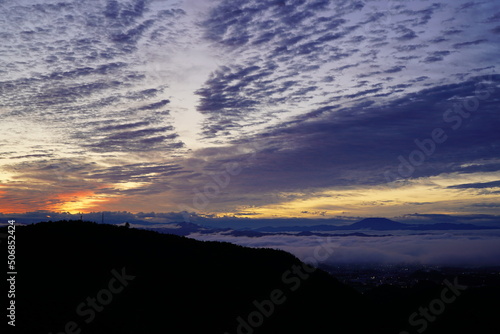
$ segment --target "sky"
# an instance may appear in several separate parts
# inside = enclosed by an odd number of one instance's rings
[[[0,213],[125,211],[130,212],[187,212],[206,217],[275,218],[282,217],[316,218],[421,215],[498,215],[500,211],[500,115],[500,76],[498,68],[500,49],[500,1],[379,1],[275,0],[97,1],[1,0],[0,13]]]

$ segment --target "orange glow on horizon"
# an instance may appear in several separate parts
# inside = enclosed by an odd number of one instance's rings
[[[45,210],[45,208],[41,206],[33,206],[32,204],[28,203],[21,203],[11,202],[7,204],[3,203],[2,202],[2,206],[0,209],[0,213],[3,214],[20,214],[28,212],[38,211],[41,210]]]
[[[106,210],[105,205],[116,202],[117,198],[110,197],[105,195],[96,194],[94,191],[88,190],[75,191],[67,193],[49,194],[45,193],[31,194],[21,197],[9,191],[0,190],[0,214],[20,214],[28,212],[43,211],[78,213],[80,212],[85,213],[95,210],[102,211]],[[26,194],[28,193],[24,188],[21,194]]]
[[[5,214],[25,213],[25,212],[38,210],[42,210],[43,208],[39,206],[33,205],[24,201],[20,201],[15,199],[7,198],[3,195],[7,195],[9,193],[6,191],[0,191],[0,201],[1,205],[0,209],[0,213]]]
[[[112,199],[108,197],[97,195],[92,191],[88,190],[74,192],[62,194],[57,195],[57,199],[59,203],[50,206],[46,208],[46,210],[58,212],[68,212],[73,214],[81,212],[82,213],[91,212],[89,211],[95,210],[99,211],[101,205],[110,202]]]

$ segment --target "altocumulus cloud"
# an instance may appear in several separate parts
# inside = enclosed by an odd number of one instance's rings
[[[10,203],[22,204],[24,195],[30,199],[26,203],[38,209],[44,203],[58,204],[64,201],[57,196],[65,190],[89,189],[94,196],[159,195],[149,202],[172,207],[192,201],[193,189],[207,184],[208,174],[224,170],[223,166],[230,161],[238,163],[243,170],[214,202],[230,205],[280,201],[275,193],[342,186],[367,186],[384,184],[383,173],[397,165],[399,155],[406,156],[414,150],[414,139],[424,139],[437,126],[447,131],[448,139],[412,176],[427,177],[447,172],[471,172],[471,164],[481,159],[485,163],[475,169],[498,171],[498,165],[489,162],[497,156],[499,87],[455,130],[449,128],[457,123],[443,121],[443,111],[471,96],[481,76],[488,74],[497,87],[499,78],[495,71],[500,47],[498,29],[499,2],[355,1],[293,0],[183,2],[132,0],[108,1],[7,1],[1,4],[2,13],[0,54],[10,55],[1,59],[0,102],[2,106],[2,133],[16,133],[15,137],[2,135],[2,169],[9,172],[7,188]],[[189,69],[204,75],[192,76],[182,66],[196,57],[202,70],[195,66]],[[254,143],[257,157],[250,161],[244,148]],[[191,149],[184,139],[190,130],[192,138],[186,138],[200,146]],[[196,78],[195,82],[183,82],[181,78]],[[18,189],[33,189],[32,196]],[[34,186],[32,180],[45,182]],[[180,132],[179,125],[190,129]]]
[[[499,141],[496,130],[500,124],[500,119],[497,112],[497,102],[500,97],[499,75],[491,76],[496,87],[488,100],[482,101],[478,109],[468,119],[449,114],[445,117],[446,110],[474,95],[476,84],[483,79],[477,78],[455,84],[437,86],[402,96],[385,104],[375,104],[362,107],[318,109],[314,115],[297,116],[292,122],[271,128],[266,132],[254,136],[249,142],[260,143],[256,159],[249,161],[246,155],[233,155],[233,160],[242,165],[244,172],[230,182],[230,190],[261,194],[283,191],[299,191],[303,189],[351,186],[369,186],[382,185],[388,182],[383,172],[396,170],[399,163],[398,156],[407,156],[416,148],[415,140],[423,141],[429,137],[434,128],[442,128],[447,138],[423,164],[414,169],[413,177],[429,177],[451,172],[498,171],[498,165],[486,163],[496,161],[497,153],[495,148]],[[213,149],[209,155],[199,154],[210,162],[210,170],[219,170],[228,160],[218,158],[226,152],[226,148]],[[468,163],[483,160],[474,167],[467,167]],[[469,187],[481,188],[495,185],[483,184]],[[241,140],[235,147],[246,145],[247,140]],[[449,188],[465,188],[465,184]]]

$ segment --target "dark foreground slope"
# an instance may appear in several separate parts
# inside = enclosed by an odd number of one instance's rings
[[[250,249],[226,243],[202,242],[182,237],[120,227],[83,222],[51,222],[19,227],[16,232],[18,275],[16,285],[16,333],[118,333],[122,334],[187,333],[378,333],[377,318],[364,297],[319,269],[308,274],[299,260],[286,252],[266,249]],[[293,267],[301,269],[293,273]],[[275,302],[262,302],[271,299]]]

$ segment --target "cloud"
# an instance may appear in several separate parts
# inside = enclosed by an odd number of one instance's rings
[[[443,5],[439,3],[435,3],[424,9],[418,10],[405,10],[401,11],[401,13],[409,16],[414,16],[417,18],[415,19],[410,21],[414,27],[415,26],[426,25],[431,19],[435,12],[443,7]]]
[[[432,44],[439,43],[446,47],[464,50],[466,46],[492,42],[485,40],[463,42],[464,36],[473,35],[473,30],[465,32],[451,24],[445,24],[441,32],[430,28],[432,36],[421,37],[416,29],[440,22],[453,11],[444,11],[448,4],[403,4],[393,8],[380,3],[372,3],[370,8],[362,3],[332,2],[324,1],[313,5],[299,1],[278,6],[275,2],[221,1],[211,9],[206,20],[202,22],[205,38],[232,55],[230,65],[220,66],[197,92],[201,98],[197,109],[207,117],[201,133],[207,138],[230,139],[250,133],[245,128],[253,128],[271,121],[291,109],[307,109],[306,103],[310,100],[326,100],[334,92],[324,86],[325,81],[317,79],[318,74],[331,73],[335,77],[337,71],[350,71],[345,76],[354,74],[358,78],[370,78],[370,84],[383,83],[382,74],[400,73],[398,92],[411,91],[416,86],[404,86],[405,73],[414,73],[419,70],[408,63],[414,58],[430,64],[444,60],[451,52],[446,50],[422,51],[428,48],[433,49]],[[348,93],[343,94],[343,103],[363,96],[364,92],[354,89],[358,86],[354,83],[344,82],[343,87]],[[403,57],[395,52],[389,53],[399,63],[384,71],[375,69],[387,64],[388,50],[413,53]],[[360,47],[352,48],[352,41],[357,41],[362,49],[371,51],[360,55]],[[392,95],[388,91],[377,93],[376,98],[387,98]],[[463,22],[471,18],[464,12],[461,17]],[[301,75],[310,70],[307,80],[302,80]],[[261,67],[270,59],[274,60],[271,66]],[[256,71],[254,75],[244,72],[250,69]],[[457,10],[463,4],[455,4]],[[353,35],[362,30],[364,34]],[[289,87],[285,82],[294,82]],[[303,110],[304,115],[312,110]]]
[[[464,101],[470,96],[474,96],[476,85],[481,79],[476,79],[450,85],[436,86],[395,99],[385,105],[377,104],[347,108],[328,106],[316,109],[312,113],[298,116],[291,122],[257,135],[248,142],[259,143],[255,161],[246,162],[243,157],[233,156],[232,160],[240,164],[245,171],[231,183],[232,191],[263,194],[268,192],[295,191],[318,188],[380,185],[388,182],[384,175],[386,171],[397,172],[400,163],[399,156],[408,158],[412,151],[419,149],[414,142],[428,139],[435,128],[441,128],[447,136],[446,143],[436,144],[432,156],[414,170],[412,178],[433,176],[454,171],[466,171],[464,164],[481,159],[487,161],[496,159],[496,154],[491,144],[497,142],[496,129],[500,121],[496,112],[496,100],[500,91],[495,90],[489,98],[480,102],[477,111],[471,113],[469,118],[463,119],[459,129],[453,130],[457,120],[451,121],[443,115],[451,115],[455,101]],[[486,165],[480,168],[498,172],[498,165]],[[500,77],[492,76],[495,83]],[[363,90],[361,96],[370,93]]]
[[[500,203],[474,203],[476,204],[472,204],[471,207],[478,208],[500,208]],[[500,192],[496,192],[499,193],[500,193]]]
[[[5,18],[1,29],[6,39],[0,48],[2,54],[8,49],[29,51],[16,51],[11,61],[4,59],[1,67],[5,70],[0,81],[0,102],[4,107],[2,132],[22,129],[18,136],[9,140],[9,146],[16,147],[17,154],[8,154],[8,162],[2,161],[0,168],[9,175],[1,181],[5,186],[2,198],[4,211],[25,211],[48,208],[53,209],[84,210],[114,201],[117,196],[148,195],[167,192],[183,172],[171,162],[173,152],[182,152],[185,145],[180,139],[169,109],[171,100],[166,98],[166,90],[171,79],[166,77],[162,83],[151,80],[151,68],[144,66],[146,55],[161,47],[165,57],[171,53],[165,45],[174,45],[170,39],[178,37],[185,12],[168,3],[156,4],[140,0],[91,3],[85,1],[54,4],[44,2],[34,5],[29,1],[2,4],[2,11]]]
[[[499,48],[495,38],[498,8],[496,2],[454,3],[331,1],[262,1],[154,2],[140,0],[100,1],[73,1],[56,4],[48,1],[5,2],[2,8],[5,20],[2,24],[0,53],[13,55],[1,60],[0,101],[2,108],[2,133],[17,133],[3,138],[2,169],[9,172],[6,182],[14,189],[15,181],[27,186],[32,179],[48,182],[37,189],[39,197],[55,199],[49,193],[79,186],[104,194],[163,194],[168,200],[155,199],[159,205],[192,200],[194,187],[204,187],[211,172],[221,170],[228,161],[239,163],[245,172],[234,178],[213,204],[244,202],[253,205],[262,191],[262,201],[280,202],[275,195],[283,191],[297,191],[385,184],[384,172],[398,169],[398,156],[408,157],[416,148],[415,139],[425,140],[437,126],[444,129],[448,138],[411,177],[426,177],[449,171],[468,173],[480,170],[498,171],[496,164],[466,165],[481,158],[492,162],[496,143],[498,86],[489,99],[481,100],[478,111],[459,120],[450,113],[451,122],[443,121],[443,112],[474,95],[478,74],[494,73]],[[257,147],[256,159],[248,160],[249,142]],[[63,166],[68,177],[58,181],[56,166]],[[123,186],[130,179],[144,184]],[[167,166],[179,166],[179,170],[161,170]],[[450,127],[461,122],[457,131]]]
[[[500,250],[499,239],[500,235],[497,231],[488,234],[464,235],[450,233],[422,235],[397,235],[385,237],[355,237],[351,236],[343,237],[304,237],[277,235],[270,235],[256,238],[227,236],[216,234],[193,234],[189,236],[199,240],[210,240],[225,241],[251,247],[261,247],[281,249],[290,252],[304,261],[313,258],[318,249],[329,250],[332,254],[320,264],[334,265],[345,264],[415,264],[459,266],[499,266]]]
[[[467,2],[461,5],[457,10],[459,11],[466,10],[478,6],[482,4],[480,2],[476,2],[470,1],[472,2]]]
[[[263,247],[281,249],[291,253],[305,261],[317,254],[318,249],[329,250],[330,255],[320,263],[329,265],[356,264],[416,264],[458,266],[498,266],[500,257],[500,230],[490,230],[486,231],[437,231],[416,234],[406,231],[386,231],[383,236],[373,232],[368,232],[372,236],[364,237],[351,235],[330,237],[285,235],[269,233],[259,237],[234,236],[221,233],[192,234],[188,236],[200,240],[229,242],[250,247]],[[326,224],[344,224],[359,221],[359,217],[340,217],[333,219],[255,219],[228,217],[218,218],[202,216],[194,213],[190,216],[199,224],[216,228],[236,227],[242,229],[255,228],[264,226],[291,227],[300,225],[307,226]],[[87,213],[82,216],[84,220],[100,222],[104,218],[104,223],[120,224],[127,222],[138,228],[174,228],[173,223],[185,221],[185,214],[177,212],[141,212],[137,213],[104,211]],[[498,226],[498,216],[484,215],[433,215],[411,214],[394,219],[408,223],[426,224],[440,222],[469,223]],[[41,210],[28,212],[24,214],[0,214],[2,220],[15,219],[18,223],[27,224],[50,220],[54,221],[64,219],[80,219],[80,214],[72,214]],[[159,166],[142,166],[144,174],[159,170]],[[130,171],[137,166],[126,166]]]
[[[469,46],[477,45],[483,43],[487,41],[487,39],[481,39],[477,40],[460,43],[457,43],[452,46],[457,49],[458,49]]]
[[[144,126],[146,126],[150,124],[150,122],[145,122],[141,121],[143,122],[127,123],[128,124],[109,125],[98,129],[98,131],[105,131],[122,130],[134,128]]]
[[[476,183],[461,184],[459,185],[449,186],[446,188],[455,189],[478,189],[489,188],[500,187],[500,181],[494,181],[492,182]]]
[[[355,98],[366,95],[370,94],[375,93],[381,90],[381,88],[373,88],[375,89],[370,89],[362,91],[360,91],[354,94],[347,95],[344,97],[351,98]]]
[[[112,167],[101,169],[94,169],[91,174],[88,175],[88,178],[102,181],[106,183],[116,184],[122,182],[132,182],[151,183],[159,181],[175,174],[181,174],[185,173],[180,165],[170,164],[136,163],[138,164],[132,164]]]
[[[404,27],[401,27],[399,30],[400,34],[401,35],[395,38],[399,41],[404,41],[411,40],[417,38],[417,34],[412,30],[408,28]]]
[[[352,32],[352,28],[342,28],[347,21],[341,18],[330,20],[322,20],[318,14],[327,7],[331,11],[332,4],[328,2],[298,3],[282,6],[265,6],[257,2],[245,2],[245,6],[236,1],[230,3],[223,1],[213,9],[204,24],[206,31],[205,38],[235,50],[241,48],[243,65],[225,66],[216,71],[203,87],[196,92],[202,97],[198,110],[210,116],[203,133],[210,138],[220,134],[227,135],[239,128],[256,124],[255,118],[262,119],[263,115],[252,117],[262,110],[262,105],[295,103],[301,101],[305,101],[318,94],[312,92],[319,89],[313,84],[307,86],[297,87],[287,84],[291,82],[301,83],[297,80],[283,80],[292,76],[296,77],[306,71],[321,71],[321,59],[326,57],[330,61],[347,57],[357,51],[351,50],[344,50],[333,46],[335,41],[343,38]],[[258,45],[258,49],[269,55],[265,57],[278,61],[268,62],[265,68],[259,68],[254,62],[244,58],[247,43],[251,42],[253,36],[256,40],[252,45]],[[336,7],[340,16],[360,10],[363,6],[342,4]],[[318,20],[315,29],[304,34],[302,28],[309,25],[306,21]],[[267,11],[276,19],[272,22],[262,19]],[[286,60],[290,61],[288,66],[282,66]],[[305,66],[303,59],[310,63]],[[256,72],[250,76],[249,70]]]
[[[500,21],[500,12],[497,12],[497,13],[491,16],[487,19],[487,22],[493,23],[491,22],[496,22]]]
[[[407,67],[405,66],[395,66],[385,71],[385,73],[396,73],[401,71]]]
[[[149,122],[136,122],[138,123],[119,125],[105,129],[110,130],[116,130],[109,134],[105,134],[106,131],[98,132],[96,136],[86,144],[84,146],[95,152],[128,152],[164,150],[175,150],[184,147],[184,143],[175,140],[180,136],[177,133],[173,132],[174,128],[173,126],[160,127],[156,128],[150,127],[134,130],[128,130],[131,128],[138,127],[141,125],[149,125]]]
[[[449,51],[434,51],[436,52],[429,53],[427,57],[424,60],[424,62],[429,63],[437,62],[438,61],[442,61],[444,58],[446,56],[452,53]]]
[[[486,233],[482,231],[466,232],[446,231],[417,235],[390,231],[391,236],[383,236],[361,237],[356,236],[330,237],[282,235],[270,234],[259,237],[230,236],[219,233],[205,234],[192,234],[188,237],[200,240],[229,242],[250,247],[263,247],[281,249],[291,253],[305,261],[317,254],[318,249],[328,250],[331,254],[320,263],[330,265],[355,264],[416,264],[458,266],[498,266],[500,257],[499,230],[490,230]],[[121,224],[127,222],[139,227],[173,228],[173,224],[163,225],[170,222],[182,222],[184,217],[181,213],[171,212],[160,213],[150,212],[142,212],[135,214],[124,212],[112,212],[104,211],[84,214],[82,219],[99,222],[104,218],[105,223]],[[16,219],[17,223],[26,224],[49,220],[80,219],[80,215],[39,210],[20,214],[9,215],[0,214],[1,219]],[[277,220],[273,223],[278,226],[297,224],[297,220],[292,220],[288,223],[284,220]],[[440,221],[445,221],[446,216],[441,214]],[[267,225],[272,224],[274,220],[267,220]],[[311,220],[314,225],[320,220]],[[238,220],[244,221],[249,219],[242,218]],[[424,215],[419,218],[430,218]],[[234,222],[235,226],[243,226]],[[206,218],[199,217],[206,222]],[[454,219],[452,215],[447,217]]]
[[[482,226],[489,226],[500,227],[499,222],[499,216],[495,215],[480,214],[458,215],[434,214],[407,214],[402,216],[393,218],[395,221],[411,224],[428,224],[441,223],[464,224],[472,224]]]
[[[24,2],[16,6],[4,5],[3,10],[7,19],[4,30],[11,38],[8,44],[20,49],[37,50],[16,55],[28,66],[19,67],[15,61],[7,66],[11,75],[4,76],[5,80],[0,85],[2,92],[2,101],[9,101],[6,105],[14,115],[27,114],[35,116],[51,116],[61,122],[75,119],[89,111],[93,107],[97,107],[101,114],[108,112],[105,108],[111,105],[117,106],[125,97],[122,92],[125,85],[130,90],[134,85],[145,87],[137,81],[144,79],[144,74],[134,68],[142,58],[137,47],[142,42],[152,43],[147,32],[151,29],[166,29],[173,32],[172,24],[182,11],[170,9],[176,15],[162,22],[158,21],[155,17],[163,15],[157,4],[153,11],[144,0],[132,1],[113,1],[89,5],[86,1],[60,4],[41,3],[36,5]],[[141,99],[161,91],[160,87],[143,89]],[[19,23],[9,22],[20,13],[27,19]],[[15,37],[21,32],[29,37]],[[99,98],[106,103],[96,104]],[[35,67],[43,70],[30,72]],[[155,42],[162,43],[162,39]],[[109,95],[105,99],[102,95]]]

